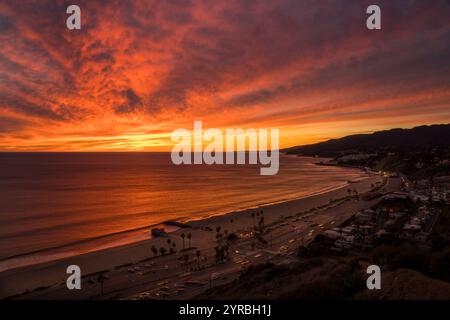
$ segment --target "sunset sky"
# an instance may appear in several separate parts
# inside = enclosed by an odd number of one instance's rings
[[[388,128],[450,122],[450,5],[447,0],[369,1],[282,0],[272,1],[217,0],[95,1],[0,0],[0,151],[88,151],[133,150],[164,151],[171,149],[170,133],[177,128],[192,129],[194,120],[202,120],[205,128],[280,128],[282,147],[311,143],[355,133],[365,133]],[[382,31],[366,30],[366,6],[377,3],[382,9]],[[80,5],[82,15],[82,30],[69,31],[66,27],[66,7],[71,4]]]

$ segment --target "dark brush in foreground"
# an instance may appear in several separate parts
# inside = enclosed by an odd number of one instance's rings
[[[310,299],[378,299],[401,300],[450,300],[450,204],[436,204],[430,206],[438,216],[425,238],[420,239],[410,236],[404,226],[423,209],[424,203],[414,203],[410,200],[389,199],[381,202],[375,207],[373,212],[381,212],[374,222],[377,226],[372,234],[357,233],[356,226],[361,226],[361,222],[355,216],[345,222],[340,229],[355,230],[352,234],[363,237],[360,241],[355,241],[347,246],[338,246],[336,238],[320,235],[306,247],[300,247],[297,257],[276,264],[270,262],[250,267],[234,282],[220,287],[213,288],[198,296],[197,299],[259,299],[263,300]],[[380,290],[369,290],[366,286],[366,267],[375,262],[381,265],[382,275]],[[400,212],[404,213],[394,222],[391,217]]]

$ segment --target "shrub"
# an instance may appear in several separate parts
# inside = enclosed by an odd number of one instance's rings
[[[430,270],[430,274],[434,277],[450,282],[450,248],[448,248],[443,251],[438,252],[432,255],[430,259],[430,264],[429,268]]]

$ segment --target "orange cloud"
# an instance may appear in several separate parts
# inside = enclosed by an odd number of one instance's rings
[[[385,0],[378,3],[382,9],[383,30],[372,32],[365,28],[365,9],[371,2],[365,1],[343,5],[332,1],[214,1],[199,0],[111,2],[78,0],[82,13],[82,30],[70,31],[65,28],[65,1],[7,1],[0,3],[0,151],[41,151],[170,150],[170,131],[180,127],[191,128],[194,120],[203,120],[205,127],[281,128],[281,147],[313,142],[357,132],[368,132],[395,126],[411,127],[419,124],[450,121],[450,90],[448,5],[446,1],[396,3]]]

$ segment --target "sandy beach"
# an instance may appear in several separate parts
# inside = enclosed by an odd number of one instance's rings
[[[382,176],[372,174],[361,180],[335,190],[295,200],[283,202],[209,218],[188,223],[189,228],[182,228],[169,234],[165,237],[159,237],[127,245],[75,256],[59,260],[8,270],[0,273],[0,298],[50,299],[88,299],[111,298],[134,298],[141,292],[154,290],[158,287],[167,287],[166,282],[174,281],[173,288],[178,287],[176,299],[186,298],[195,294],[211,278],[211,274],[228,274],[228,277],[216,276],[218,282],[231,280],[245,264],[263,262],[266,255],[273,257],[282,253],[286,255],[299,247],[300,241],[309,241],[327,225],[338,224],[344,221],[359,210],[371,205],[371,201],[355,200],[349,196],[348,189],[355,189],[360,194],[370,191],[373,185],[382,182]],[[218,266],[213,263],[216,240],[216,229],[219,225],[222,231],[239,234],[239,239],[231,249],[233,253],[229,262]],[[265,224],[271,232],[265,236],[271,245],[255,255],[254,239],[246,238],[246,234],[250,234],[255,223],[255,212],[264,211]],[[66,268],[73,264],[80,266],[82,274],[82,290],[68,290],[65,284],[67,277]],[[180,257],[187,254],[193,258],[196,254],[201,257],[196,261],[199,272],[193,272],[180,263]],[[154,257],[151,248],[168,247],[168,240],[176,245],[177,253]],[[108,279],[104,285],[104,292],[100,293],[98,284],[95,279],[99,273],[104,273]],[[194,290],[186,290],[182,283],[199,280],[200,286]],[[183,245],[182,233],[191,235],[190,241],[186,238]]]

